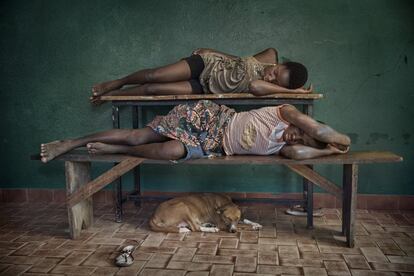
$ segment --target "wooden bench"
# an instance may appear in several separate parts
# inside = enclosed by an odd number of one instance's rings
[[[335,155],[312,159],[298,161],[284,158],[280,156],[229,156],[206,159],[198,159],[185,161],[179,164],[198,165],[237,165],[241,164],[260,165],[284,165],[310,182],[341,199],[343,203],[342,214],[342,234],[346,236],[347,244],[350,248],[354,246],[354,230],[357,188],[358,182],[358,168],[360,164],[398,162],[402,161],[402,157],[389,152],[372,151],[368,152],[352,152],[342,155]],[[92,200],[91,196],[126,173],[143,164],[156,164],[175,165],[173,162],[161,160],[152,160],[122,155],[89,155],[85,150],[77,149],[59,157],[55,160],[65,161],[65,166],[67,193],[67,203],[70,233],[72,238],[77,238],[82,228],[88,228],[93,222]],[[342,187],[335,184],[313,170],[311,166],[319,164],[332,165],[343,165]],[[95,179],[91,180],[91,162],[112,162],[118,164],[113,167]],[[313,209],[313,192],[312,185],[310,185],[306,204],[310,211]],[[312,220],[312,212],[308,212],[308,222]],[[34,155],[31,159],[40,159],[40,155]],[[137,194],[137,198],[144,198]]]
[[[120,128],[121,123],[120,112],[120,108],[131,108],[132,124],[132,128],[137,128],[142,127],[142,107],[169,106],[173,106],[179,104],[193,102],[204,99],[211,100],[219,104],[231,105],[268,106],[284,104],[292,104],[300,107],[305,114],[313,116],[313,105],[315,100],[323,99],[323,95],[315,93],[305,94],[285,93],[287,94],[275,94],[258,97],[248,93],[229,93],[225,94],[209,94],[187,95],[144,96],[102,96],[100,99],[105,102],[111,102],[112,106],[112,120],[113,128]],[[122,222],[122,178],[118,178],[113,185],[115,196],[115,221]],[[312,189],[312,185],[304,177],[303,182],[303,200],[299,200],[295,201],[281,198],[277,201],[282,203],[299,204],[308,206],[307,201],[309,200],[308,193],[308,189]],[[139,166],[134,169],[134,185],[136,194],[140,195],[141,185],[140,168]],[[310,217],[307,222],[309,229],[313,225]],[[129,196],[128,199],[137,199],[132,196]]]

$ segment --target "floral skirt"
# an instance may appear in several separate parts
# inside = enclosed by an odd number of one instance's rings
[[[166,116],[156,116],[147,126],[151,127],[156,132],[162,135],[182,142],[186,148],[187,152],[185,159],[190,159],[214,156],[219,156],[223,154],[222,146],[223,136],[225,128],[235,112],[235,110],[223,105],[219,105],[209,100],[201,100],[195,103],[176,105]]]

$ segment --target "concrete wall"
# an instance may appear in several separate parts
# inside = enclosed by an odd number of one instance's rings
[[[248,55],[269,47],[278,48],[281,58],[300,61],[308,66],[311,81],[326,97],[315,105],[315,116],[352,136],[354,150],[390,150],[402,155],[406,159],[402,164],[369,165],[361,167],[359,192],[370,194],[414,194],[413,166],[414,104],[413,60],[414,56],[413,6],[411,1],[159,1],[1,1],[0,6],[0,69],[0,107],[1,113],[0,154],[0,188],[64,188],[63,164],[56,162],[45,165],[29,160],[29,155],[38,151],[40,143],[62,138],[72,137],[111,128],[110,105],[92,107],[88,101],[91,87],[94,83],[119,77],[139,69],[170,63],[190,54],[194,48],[208,47],[239,55]],[[230,166],[221,168],[186,166],[149,166],[144,166],[142,178],[145,190],[180,191],[295,192],[300,190],[300,179],[285,169],[266,166]],[[335,180],[341,179],[341,168],[317,166],[317,170]],[[155,113],[165,113],[167,108],[145,109],[145,121],[150,120]],[[129,112],[123,112],[124,128],[131,125]],[[106,166],[97,166],[97,172],[104,170]],[[130,175],[126,182],[131,184]]]

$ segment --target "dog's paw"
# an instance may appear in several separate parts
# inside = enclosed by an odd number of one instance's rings
[[[179,233],[186,233],[191,232],[191,230],[185,227],[180,227],[179,229]]]
[[[215,224],[209,223],[204,223],[202,224],[201,225],[201,226],[209,228],[211,228],[214,227],[212,228],[217,227]]]
[[[208,227],[200,226],[200,230],[203,232],[210,232],[214,233],[215,232],[219,232],[219,229],[216,227]]]
[[[260,230],[263,226],[257,223],[252,223],[251,225],[253,230]]]

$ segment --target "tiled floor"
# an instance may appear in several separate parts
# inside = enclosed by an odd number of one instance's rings
[[[95,206],[95,225],[90,229],[84,230],[80,240],[68,240],[66,209],[62,205],[0,204],[0,275],[39,275],[43,274],[100,275],[236,275],[345,275],[414,275],[414,212],[392,211],[387,212],[358,210],[356,248],[351,249],[344,246],[344,239],[340,234],[340,209],[324,209],[325,217],[315,219],[315,230],[305,229],[305,218],[292,217],[284,214],[284,208],[275,208],[271,206],[243,206],[244,212],[247,218],[261,223],[265,227],[260,231],[255,231],[245,228],[234,234],[224,232],[203,234],[199,233],[181,234],[171,234],[155,233],[148,230],[147,219],[154,207],[148,206],[142,209],[136,209],[132,204],[126,207],[125,221],[120,224],[114,222],[111,206]],[[135,255],[135,262],[131,267],[118,269],[113,263],[119,249],[126,244],[138,245]]]

